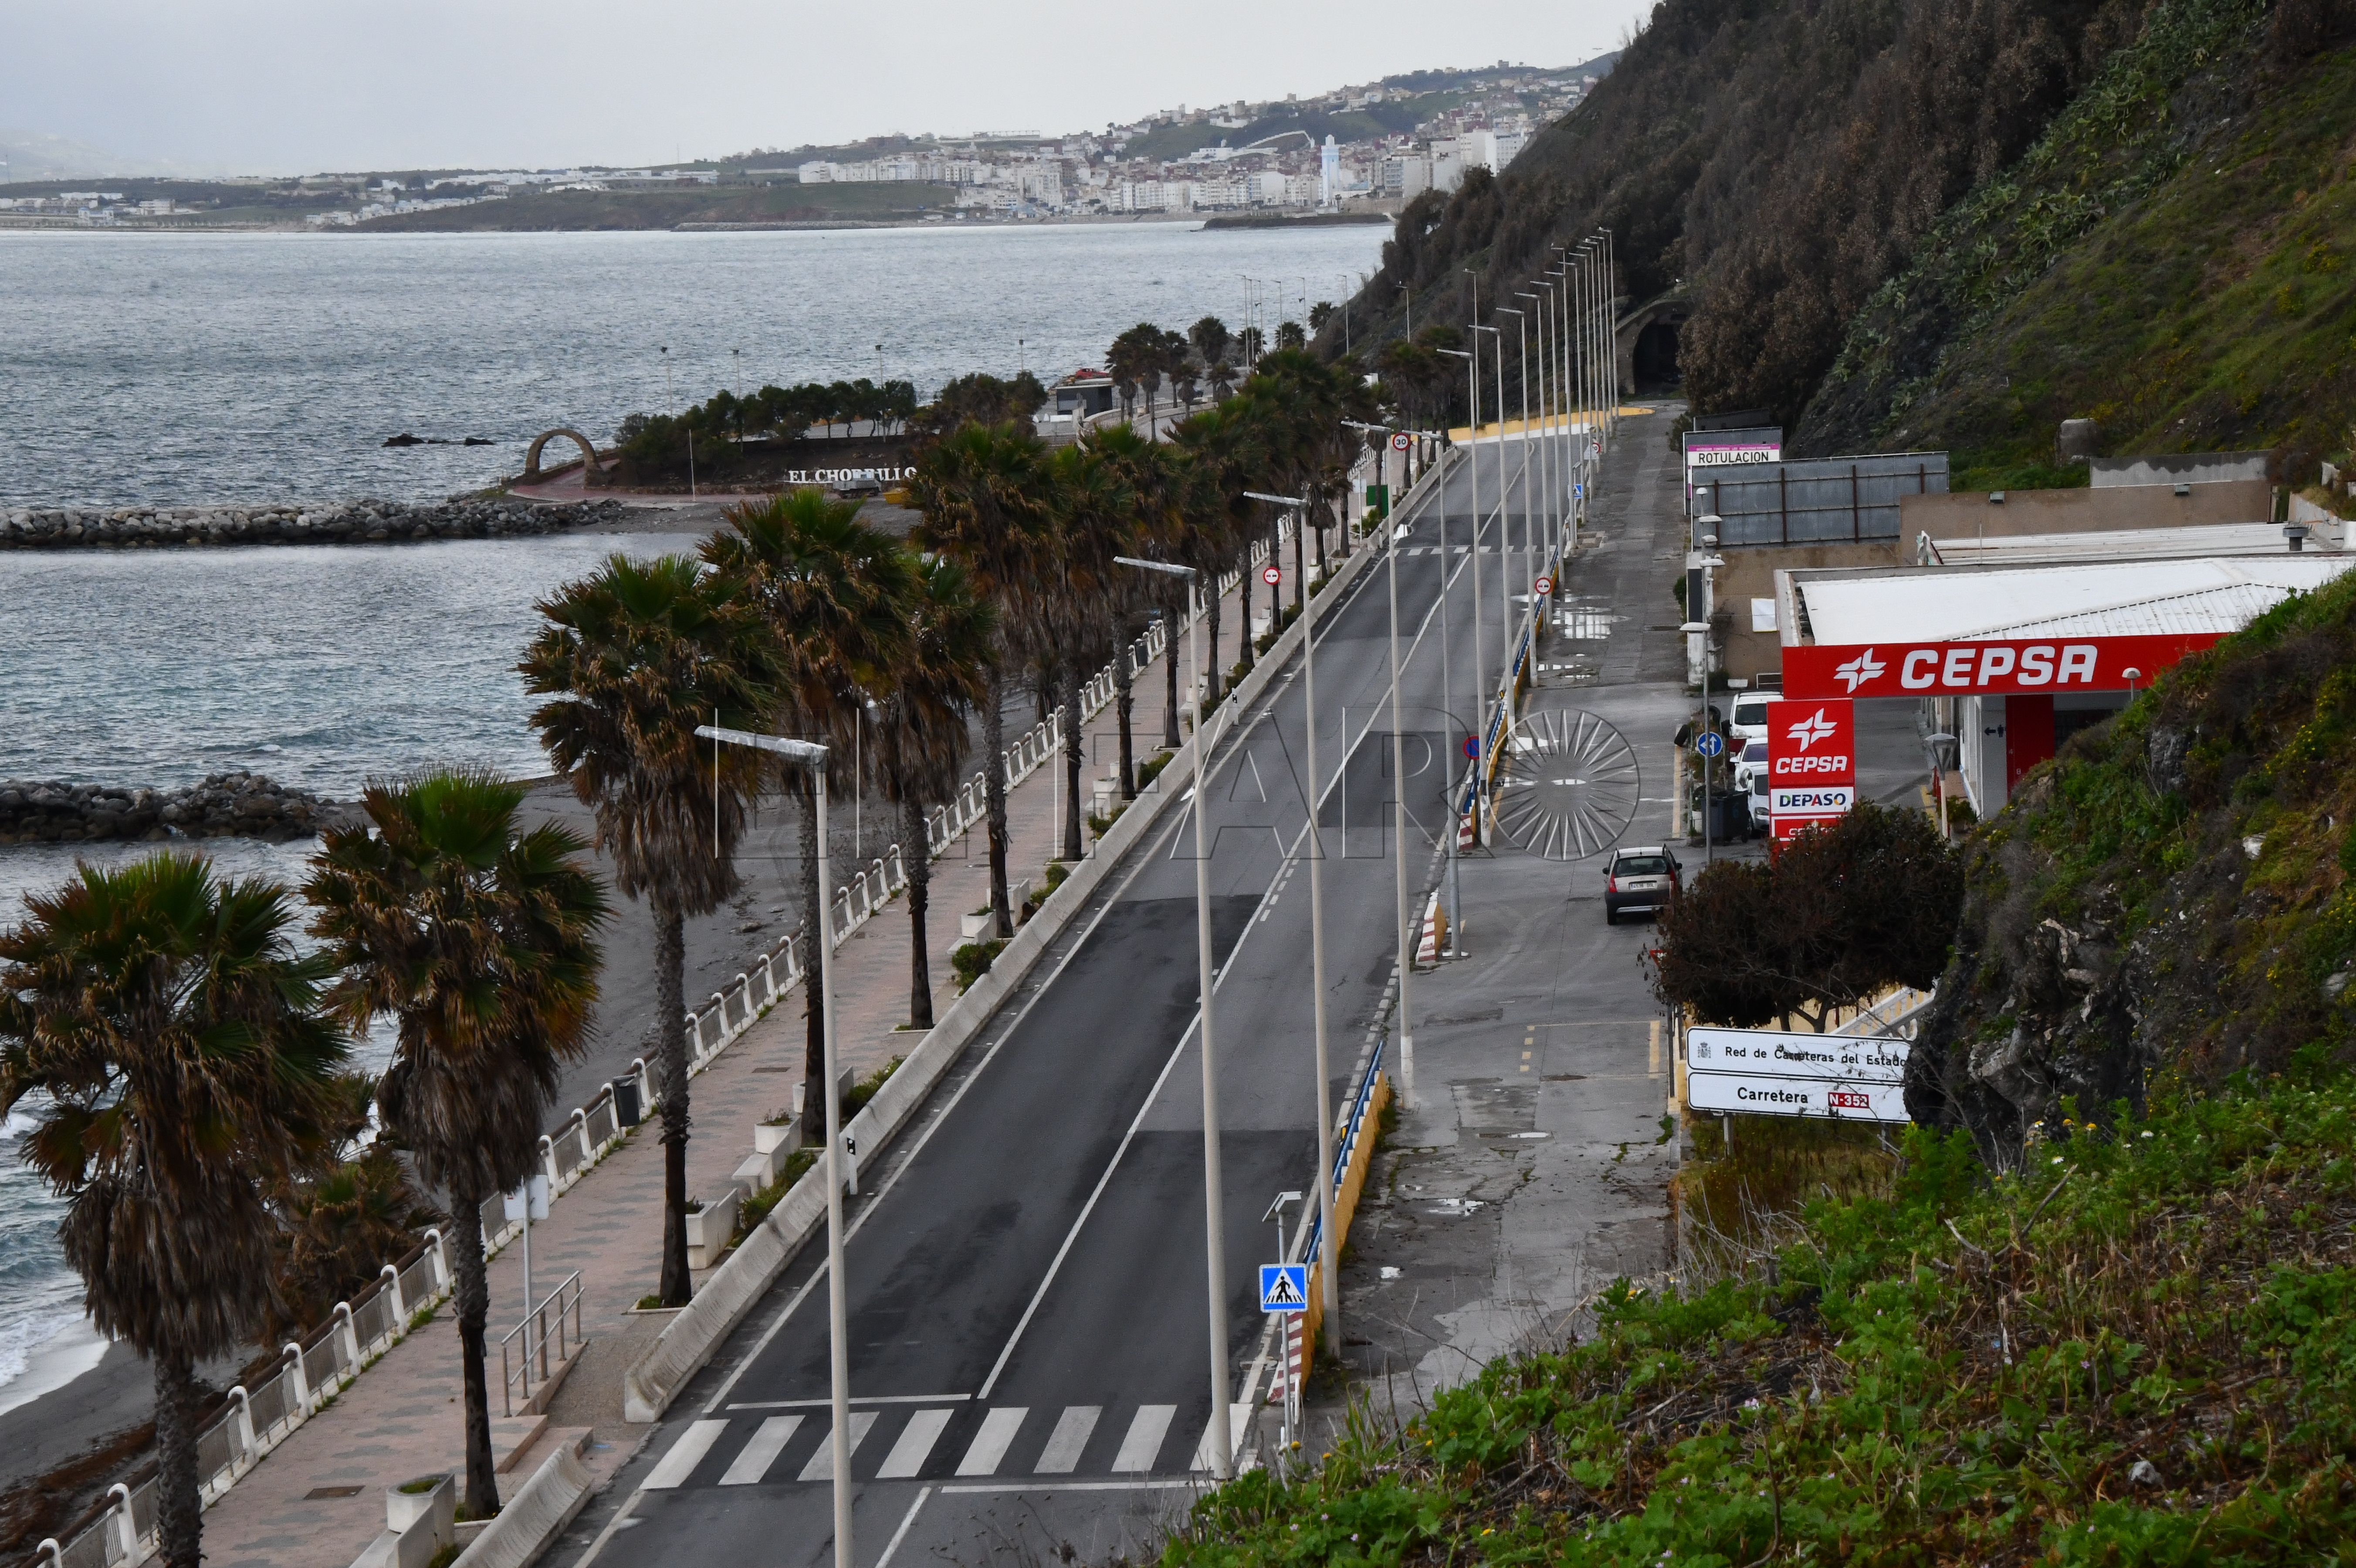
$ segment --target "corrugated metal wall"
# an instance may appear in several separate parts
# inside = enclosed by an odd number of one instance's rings
[[[1697,471],[1696,513],[1715,512],[1720,519],[1717,531],[1721,546],[1846,541],[1896,538],[1901,534],[1900,496],[1947,491],[1948,453],[1936,452],[1874,454],[1730,466]]]

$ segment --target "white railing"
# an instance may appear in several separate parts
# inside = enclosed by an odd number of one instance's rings
[[[1860,1008],[1857,1015],[1828,1031],[1837,1035],[1872,1036],[1913,1040],[1922,1018],[1935,1000],[1935,992],[1900,987]]]
[[[198,1457],[201,1506],[209,1508],[357,1377],[366,1366],[405,1336],[415,1315],[444,1300],[451,1278],[442,1236],[429,1230],[424,1242],[399,1263],[385,1264],[377,1282],[352,1302],[338,1303],[330,1319],[305,1338],[284,1345],[280,1369],[252,1389],[231,1388],[225,1406],[198,1435]],[[43,1541],[38,1562],[64,1568],[105,1568],[144,1561],[156,1550],[155,1482],[151,1479],[134,1488],[118,1483],[104,1511],[66,1541]]]
[[[582,1324],[582,1275],[577,1270],[568,1275],[500,1340],[504,1414],[512,1418],[519,1406],[530,1410],[535,1381],[545,1385],[554,1368],[561,1367],[584,1340]]]

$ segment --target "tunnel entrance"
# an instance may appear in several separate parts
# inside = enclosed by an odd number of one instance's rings
[[[1678,358],[1678,325],[1658,320],[1644,326],[1639,334],[1633,350],[1633,378],[1637,394],[1652,394],[1680,388],[1682,379]]]

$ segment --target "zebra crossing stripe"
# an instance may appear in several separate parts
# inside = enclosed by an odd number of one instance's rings
[[[1133,1418],[1111,1467],[1116,1473],[1149,1473],[1154,1467],[1168,1429],[1175,1415],[1175,1404],[1141,1404]]]
[[[831,1427],[817,1450],[799,1473],[798,1478],[802,1481],[830,1481],[833,1477],[833,1434]],[[851,1414],[848,1439],[849,1451],[853,1455],[877,1419],[877,1412],[863,1412]]]
[[[940,1435],[956,1413],[950,1410],[925,1410],[916,1413],[887,1456],[878,1474],[878,1479],[908,1478],[918,1476]]]
[[[1207,1423],[1190,1463],[1190,1470],[1209,1472],[1214,1467],[1216,1416]],[[1229,1453],[1231,1457],[1241,1445],[1241,1439],[1248,1427],[1250,1405],[1237,1402],[1229,1406]]]
[[[761,1481],[805,1419],[799,1415],[765,1417],[755,1435],[720,1478],[721,1486],[751,1485]]]
[[[1037,1474],[1069,1474],[1075,1470],[1087,1443],[1102,1413],[1101,1406],[1072,1406],[1066,1408],[1053,1432],[1035,1468]]]
[[[680,1486],[724,1432],[728,1424],[723,1418],[694,1421],[658,1464],[644,1484],[646,1489],[669,1489]]]
[[[1027,1413],[1027,1407],[998,1407],[990,1411],[955,1472],[959,1476],[989,1476],[994,1474]]]

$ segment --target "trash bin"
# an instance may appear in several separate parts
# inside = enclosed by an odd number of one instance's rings
[[[642,1118],[638,1080],[636,1074],[626,1074],[611,1080],[616,1125],[626,1127],[638,1125]]]

